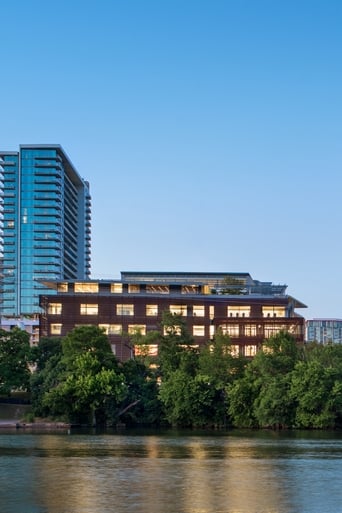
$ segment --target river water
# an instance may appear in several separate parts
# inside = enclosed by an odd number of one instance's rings
[[[42,433],[1,429],[0,434],[0,513],[261,513],[342,513],[342,434],[299,432],[292,433],[248,432],[205,433],[168,431],[150,432],[76,433],[72,432]]]

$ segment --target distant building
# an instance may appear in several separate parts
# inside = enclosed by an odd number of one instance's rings
[[[315,341],[319,343],[325,344],[330,342],[337,343],[342,343],[342,319],[328,319],[318,318],[316,319],[311,319],[306,321],[306,341],[311,342]]]
[[[121,361],[131,357],[139,348],[131,348],[127,334],[139,331],[143,334],[155,330],[160,330],[163,311],[182,315],[196,346],[202,345],[214,337],[219,330],[230,336],[235,352],[250,357],[254,356],[264,340],[282,331],[290,332],[298,342],[304,342],[305,320],[294,311],[307,306],[286,293],[286,286],[253,280],[249,273],[202,273],[170,272],[121,272],[121,280],[55,281],[46,284],[56,290],[57,296],[41,295],[40,302],[43,311],[40,322],[40,336],[64,336],[76,326],[85,325],[96,325],[103,328],[108,335],[113,351]],[[157,354],[158,346],[154,345],[148,348],[150,354]]]
[[[39,314],[39,294],[55,293],[52,289],[47,289],[41,280],[81,280],[88,279],[90,275],[90,235],[91,203],[88,183],[81,178],[60,145],[21,145],[19,151],[0,151],[0,228],[1,232],[0,245],[1,271],[0,291],[1,301],[0,305],[1,315],[5,317],[16,317]]]
[[[1,329],[6,331],[10,331],[16,327],[28,333],[30,337],[30,345],[33,346],[39,344],[39,319],[38,315],[26,317],[13,317],[15,318],[7,317],[1,318],[0,323],[1,321]]]

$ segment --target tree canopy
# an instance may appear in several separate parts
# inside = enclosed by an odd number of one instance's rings
[[[15,390],[29,390],[30,380],[30,351],[29,336],[27,332],[15,327],[10,331],[0,330],[0,394],[5,395],[9,395]]]
[[[30,390],[33,412],[37,416],[65,419],[72,423],[114,425],[121,421],[128,425],[147,424],[166,424],[183,427],[197,427],[298,428],[321,429],[342,427],[342,344],[306,344],[300,347],[290,334],[282,332],[266,340],[254,358],[248,360],[235,353],[236,347],[227,336],[218,332],[215,338],[200,348],[188,332],[183,317],[166,312],[160,330],[154,332],[127,334],[129,344],[135,351],[135,358],[120,363],[112,353],[108,338],[102,330],[94,326],[82,326],[74,329],[63,339],[42,339],[38,347],[29,349],[29,334],[18,329],[8,332],[0,331],[0,393],[8,395],[15,390]]]

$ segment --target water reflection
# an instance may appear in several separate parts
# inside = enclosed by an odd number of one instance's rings
[[[292,513],[341,513],[339,479],[342,469],[342,437],[335,434],[318,434],[232,433],[215,435],[166,432],[155,434],[60,434],[0,433],[0,513],[140,513]]]

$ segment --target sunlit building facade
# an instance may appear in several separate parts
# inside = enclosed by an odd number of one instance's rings
[[[331,343],[342,343],[342,319],[329,319],[318,318],[314,319],[306,320],[306,342],[316,342],[324,344]]]
[[[282,331],[291,333],[299,343],[304,341],[305,319],[296,312],[296,308],[306,308],[303,303],[286,294],[286,286],[254,280],[248,273],[198,273],[164,272],[122,272],[120,280],[61,281],[50,282],[46,285],[56,290],[56,296],[42,295],[40,300],[43,312],[40,319],[40,335],[63,337],[76,326],[87,325],[96,325],[104,329],[109,338],[113,351],[120,360],[126,360],[139,352],[139,347],[132,347],[130,335],[138,332],[144,335],[150,331],[160,331],[163,312],[167,311],[181,316],[193,338],[195,347],[199,347],[214,338],[215,334],[219,332],[229,335],[235,353],[253,357],[261,346],[264,340]],[[158,344],[156,343],[145,349],[152,355],[158,355]]]
[[[18,152],[0,151],[2,180],[1,185],[1,238],[0,242],[2,262],[1,301],[1,316],[25,316],[39,313],[39,294],[55,293],[42,283],[41,279],[56,280],[88,279],[90,275],[90,265],[91,201],[88,183],[81,178],[64,151],[59,145],[21,145]]]

